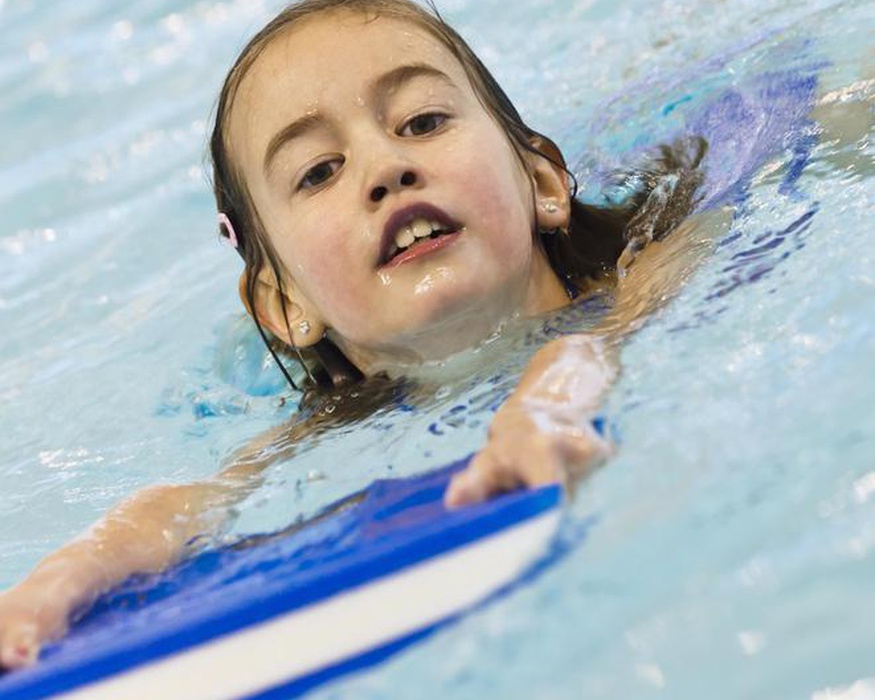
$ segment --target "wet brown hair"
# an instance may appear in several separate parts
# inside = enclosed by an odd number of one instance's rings
[[[213,187],[218,210],[228,216],[236,232],[239,252],[245,263],[246,293],[249,309],[254,309],[255,278],[265,265],[270,266],[282,293],[283,278],[279,260],[262,225],[245,182],[230,153],[226,136],[226,127],[239,86],[259,56],[274,39],[309,17],[336,11],[354,11],[373,18],[384,16],[407,21],[425,30],[450,51],[460,63],[480,101],[507,136],[524,167],[523,154],[527,151],[542,156],[567,173],[573,186],[569,228],[560,232],[542,232],[540,239],[552,268],[570,289],[587,278],[597,278],[615,270],[622,255],[627,263],[649,242],[661,238],[692,210],[698,178],[696,168],[704,153],[704,143],[664,148],[648,166],[634,174],[639,185],[622,203],[598,206],[575,200],[577,184],[552,140],[528,127],[499,84],[459,34],[444,22],[432,4],[427,9],[409,0],[303,0],[285,8],[249,41],[228,73],[218,99],[210,146],[213,169]],[[337,386],[362,377],[330,341],[324,338],[309,349],[293,349],[307,375],[322,384]],[[296,385],[277,355],[277,344],[271,342],[253,313],[256,327],[291,385]]]

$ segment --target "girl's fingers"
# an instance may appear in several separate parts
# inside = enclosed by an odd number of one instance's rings
[[[12,670],[32,665],[36,660],[39,653],[38,631],[35,623],[21,623],[17,625],[7,626],[0,640],[0,668]]]
[[[580,475],[608,457],[612,446],[589,426],[584,428],[556,426],[552,432],[528,434],[507,439],[493,434],[483,450],[473,458],[466,469],[453,477],[445,495],[445,505],[450,508],[477,503],[494,495],[522,487],[538,487],[554,483],[566,484],[570,474]]]
[[[471,504],[485,500],[489,494],[488,484],[482,472],[474,469],[469,465],[465,470],[453,476],[447,489],[444,500],[445,504],[448,508],[453,508]]]
[[[451,481],[445,496],[445,503],[449,508],[473,504],[483,501],[500,490],[495,462],[490,458],[487,452],[483,451],[472,458],[465,470],[455,475]]]
[[[558,470],[536,458],[526,463],[524,455],[520,461],[498,460],[489,455],[488,448],[474,457],[466,469],[453,477],[445,495],[445,505],[450,508],[477,503],[485,500],[491,496],[513,490],[522,486],[531,487],[559,481]]]

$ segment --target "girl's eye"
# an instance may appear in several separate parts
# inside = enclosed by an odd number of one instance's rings
[[[448,116],[437,113],[424,113],[416,116],[409,120],[403,127],[400,133],[404,136],[419,136],[427,134],[434,131],[444,124]]]
[[[341,164],[340,160],[335,159],[321,162],[308,169],[302,178],[298,189],[310,189],[318,186],[322,184],[332,177],[339,168]]]

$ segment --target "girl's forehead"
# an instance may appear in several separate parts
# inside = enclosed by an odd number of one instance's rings
[[[326,91],[332,88],[359,84],[364,88],[382,74],[401,64],[422,63],[433,66],[460,82],[468,83],[464,68],[444,44],[424,26],[411,20],[388,16],[372,16],[349,10],[336,10],[307,18],[273,38],[251,67],[241,86],[241,91],[263,92],[268,97],[278,89],[293,88],[295,94],[305,96]]]

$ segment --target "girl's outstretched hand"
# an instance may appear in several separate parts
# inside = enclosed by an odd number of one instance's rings
[[[71,611],[94,600],[103,571],[93,554],[90,541],[81,537],[44,558],[29,576],[12,588],[0,593],[0,670],[11,670],[28,666],[36,662],[41,646],[47,641],[58,638],[66,632]]]
[[[44,642],[58,638],[66,632],[72,614],[90,606],[99,594],[134,574],[160,571],[183,555],[189,542],[201,533],[214,531],[221,512],[213,508],[232,498],[228,496],[232,476],[230,468],[222,479],[198,484],[156,486],[142,490],[117,506],[85,533],[44,558],[24,580],[9,590],[0,592],[0,670],[11,670],[34,664]]]
[[[46,640],[55,638],[63,634],[67,626],[68,608],[63,602],[65,596],[59,595],[55,587],[49,585],[35,586],[24,583],[0,594],[0,670],[12,670],[31,665],[36,661],[42,644]]]
[[[452,479],[445,498],[447,506],[453,507],[479,502],[493,495],[523,487],[535,487],[556,482],[568,487],[570,477],[580,475],[605,460],[611,453],[610,444],[599,435],[587,419],[570,421],[539,408],[506,404],[494,417],[486,447],[472,459],[467,468]]]
[[[601,397],[615,375],[598,342],[589,336],[573,335],[551,342],[533,357],[516,390],[496,414],[490,426],[487,444],[471,461],[468,467],[452,479],[445,496],[447,507],[455,507],[481,501],[495,494],[523,487],[534,487],[552,483],[568,485],[571,478],[582,475],[606,459],[611,454],[611,445],[593,427],[591,420]]]
[[[73,616],[86,610],[100,594],[135,574],[161,571],[192,551],[218,531],[231,515],[231,508],[257,489],[262,481],[262,472],[270,464],[289,455],[297,442],[312,430],[310,423],[302,422],[291,427],[281,424],[231,455],[227,466],[217,475],[204,481],[178,485],[166,484],[145,488],[121,502],[83,534],[45,557],[26,578],[9,590],[0,591],[0,671],[20,668],[35,663],[43,644],[64,635]]]

